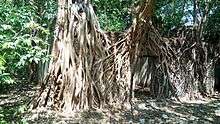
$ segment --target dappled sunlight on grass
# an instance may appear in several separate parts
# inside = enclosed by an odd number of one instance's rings
[[[28,122],[33,123],[43,123],[41,122],[48,123],[144,123],[201,123],[216,123],[220,122],[220,100],[216,99],[208,99],[204,102],[192,103],[172,101],[170,100],[160,100],[148,98],[147,97],[143,99],[136,99],[133,107],[133,111],[129,110],[121,111],[123,110],[95,110],[79,111],[71,114],[55,112],[56,111],[47,110],[42,108],[42,110],[34,110],[34,114],[28,113],[30,114],[26,117]]]
[[[25,107],[21,105],[10,106],[6,106],[6,105],[2,107],[0,107],[0,124],[16,123],[24,123],[25,121],[24,119],[23,121],[22,115],[23,111],[24,113]]]
[[[35,87],[31,85],[25,83],[23,84],[16,84],[8,86],[4,89],[1,89],[0,96],[0,124],[6,124],[13,123],[17,124],[17,123],[21,124],[25,124],[27,123],[25,119],[23,118],[23,114],[24,114],[26,110],[26,106],[28,102],[29,102],[31,97],[33,97],[35,89]]]
[[[28,123],[32,124],[51,123],[61,123],[59,124],[68,123],[143,123],[187,123],[220,123],[220,99],[214,99],[208,98],[201,100],[199,100],[180,102],[173,100],[157,99],[153,99],[149,97],[140,97],[133,99],[134,105],[132,110],[123,110],[115,109],[107,110],[99,109],[97,110],[93,109],[82,111],[78,111],[74,113],[63,113],[54,111],[47,108],[42,108],[35,110],[30,111],[26,111],[26,104],[34,94],[35,88],[31,88],[31,86],[18,86],[17,88],[13,89],[6,93],[0,95],[0,124],[15,123]]]
[[[208,102],[188,103],[180,103],[166,100],[162,100],[158,101],[159,100],[153,100],[147,99],[142,101],[138,101],[139,106],[135,106],[135,110],[137,114],[135,115],[130,115],[130,117],[133,116],[134,120],[133,121],[139,123],[140,119],[144,119],[146,123],[170,123],[168,122],[177,123],[189,123],[193,122],[198,123],[216,123],[220,121],[220,117],[216,112],[219,108],[219,114],[220,112],[220,102],[219,100],[215,100]],[[123,117],[128,117],[125,113]]]

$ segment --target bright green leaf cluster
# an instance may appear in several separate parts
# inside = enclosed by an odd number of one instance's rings
[[[55,15],[56,12],[54,8],[57,6],[52,6],[52,11],[47,5],[51,5],[55,3],[50,1],[45,3],[46,9],[42,18],[38,12],[40,6],[36,6],[36,4],[31,3],[25,3],[21,6],[13,5],[13,1],[1,1],[0,4],[0,75],[0,86],[3,82],[8,84],[14,82],[14,79],[19,77],[28,79],[28,65],[31,63],[37,63],[49,60],[48,49],[49,43],[52,38],[52,34],[50,32]]]

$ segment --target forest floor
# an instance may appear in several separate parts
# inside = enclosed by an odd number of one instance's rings
[[[134,100],[133,110],[122,110],[115,110],[110,112],[106,110],[94,110],[78,112],[70,114],[60,113],[51,110],[41,109],[30,111],[26,111],[26,105],[34,95],[34,93],[37,89],[37,87],[30,85],[21,84],[21,85],[14,87],[10,88],[5,91],[4,90],[0,91],[0,124],[16,123],[20,123],[41,124],[60,124],[83,123],[148,123],[152,124],[159,123],[176,123],[180,124],[191,123],[196,123],[200,124],[205,123],[205,124],[212,123],[220,124],[220,98],[206,98],[201,100],[193,101],[178,102],[174,100],[155,99],[143,97],[139,97]]]

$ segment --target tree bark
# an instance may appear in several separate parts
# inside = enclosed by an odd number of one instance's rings
[[[128,46],[126,40],[122,39],[123,43],[119,43],[113,36],[105,34],[100,28],[97,18],[89,1],[83,0],[71,1],[73,0],[58,0],[59,9],[58,7],[57,23],[52,53],[53,59],[50,64],[48,74],[44,80],[38,95],[33,101],[32,108],[42,107],[50,107],[58,110],[69,111],[92,108],[100,108],[108,106],[117,105],[123,106],[125,102],[128,102],[130,73],[129,72],[129,63],[127,51]],[[119,50],[116,48],[123,48]]]
[[[159,33],[152,25],[151,18],[153,14],[154,0],[146,0],[142,2],[138,8],[137,15],[134,20],[132,25],[127,31],[120,33],[111,32],[109,33],[104,32],[100,29],[99,24],[90,2],[85,0],[59,0],[58,16],[52,53],[53,59],[50,65],[48,72],[38,96],[33,103],[33,108],[40,107],[50,107],[68,112],[75,110],[93,108],[100,108],[108,106],[118,106],[122,107],[131,101],[134,96],[134,90],[139,85],[149,87],[153,97],[169,97],[173,96],[178,97],[187,96],[189,93],[192,98],[196,98],[198,93],[204,94],[212,92],[213,86],[213,75],[210,74],[214,68],[215,59],[213,57],[209,58],[208,55],[209,45],[203,43],[194,39],[194,36],[191,40],[184,32],[182,36],[171,38],[163,38]]]

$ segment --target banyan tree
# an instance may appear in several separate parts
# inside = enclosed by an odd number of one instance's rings
[[[52,51],[52,59],[50,63],[47,75],[45,77],[37,96],[32,102],[33,108],[40,107],[49,107],[58,110],[68,111],[91,108],[102,108],[108,106],[122,106],[131,103],[134,96],[135,89],[140,88],[148,88],[152,97],[179,97],[190,96],[190,98],[195,98],[200,95],[209,95],[213,94],[214,80],[213,72],[215,63],[218,57],[217,50],[211,45],[202,41],[200,35],[202,26],[197,26],[187,32],[183,32],[178,37],[168,38],[162,37],[158,31],[154,27],[151,20],[154,8],[155,0],[143,0],[137,8],[137,11],[130,28],[123,32],[109,32],[103,31],[100,27],[98,19],[89,0],[58,0],[58,10],[55,34]]]

